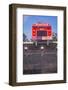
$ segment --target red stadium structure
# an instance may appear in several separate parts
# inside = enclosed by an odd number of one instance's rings
[[[36,23],[38,24],[33,24],[32,27],[32,40],[37,41],[41,41],[39,40],[43,41],[48,40],[52,40],[52,29],[51,25],[50,25],[47,23]]]

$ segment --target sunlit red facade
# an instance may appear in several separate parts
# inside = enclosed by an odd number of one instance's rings
[[[32,27],[32,39],[35,40],[52,40],[52,29],[51,25],[47,24],[37,23],[39,24],[33,24]]]

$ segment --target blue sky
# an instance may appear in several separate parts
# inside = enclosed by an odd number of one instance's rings
[[[53,32],[57,33],[57,16],[44,16],[30,15],[24,15],[23,18],[24,19],[23,22],[23,27],[24,25],[23,31],[25,34],[26,36],[27,34],[27,38],[30,39],[31,39],[31,38],[32,34],[31,36],[32,32],[32,24],[39,23],[37,22],[45,23],[49,23],[52,27]]]

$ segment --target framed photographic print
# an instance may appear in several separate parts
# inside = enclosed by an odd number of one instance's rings
[[[54,6],[49,6],[35,5],[17,4],[12,4],[10,5],[9,6],[9,85],[16,86],[25,85],[29,85],[46,84],[61,83],[65,83],[66,81],[66,7]]]

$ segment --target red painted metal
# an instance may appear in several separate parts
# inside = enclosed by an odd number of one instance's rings
[[[46,24],[42,23],[36,23],[38,24],[33,24],[32,27],[32,39],[34,40],[38,40],[38,39],[42,40],[43,37],[43,40],[51,40],[52,38],[52,29],[51,24],[50,26],[47,22]],[[47,35],[45,36],[37,36],[37,31],[42,31],[47,32]]]

